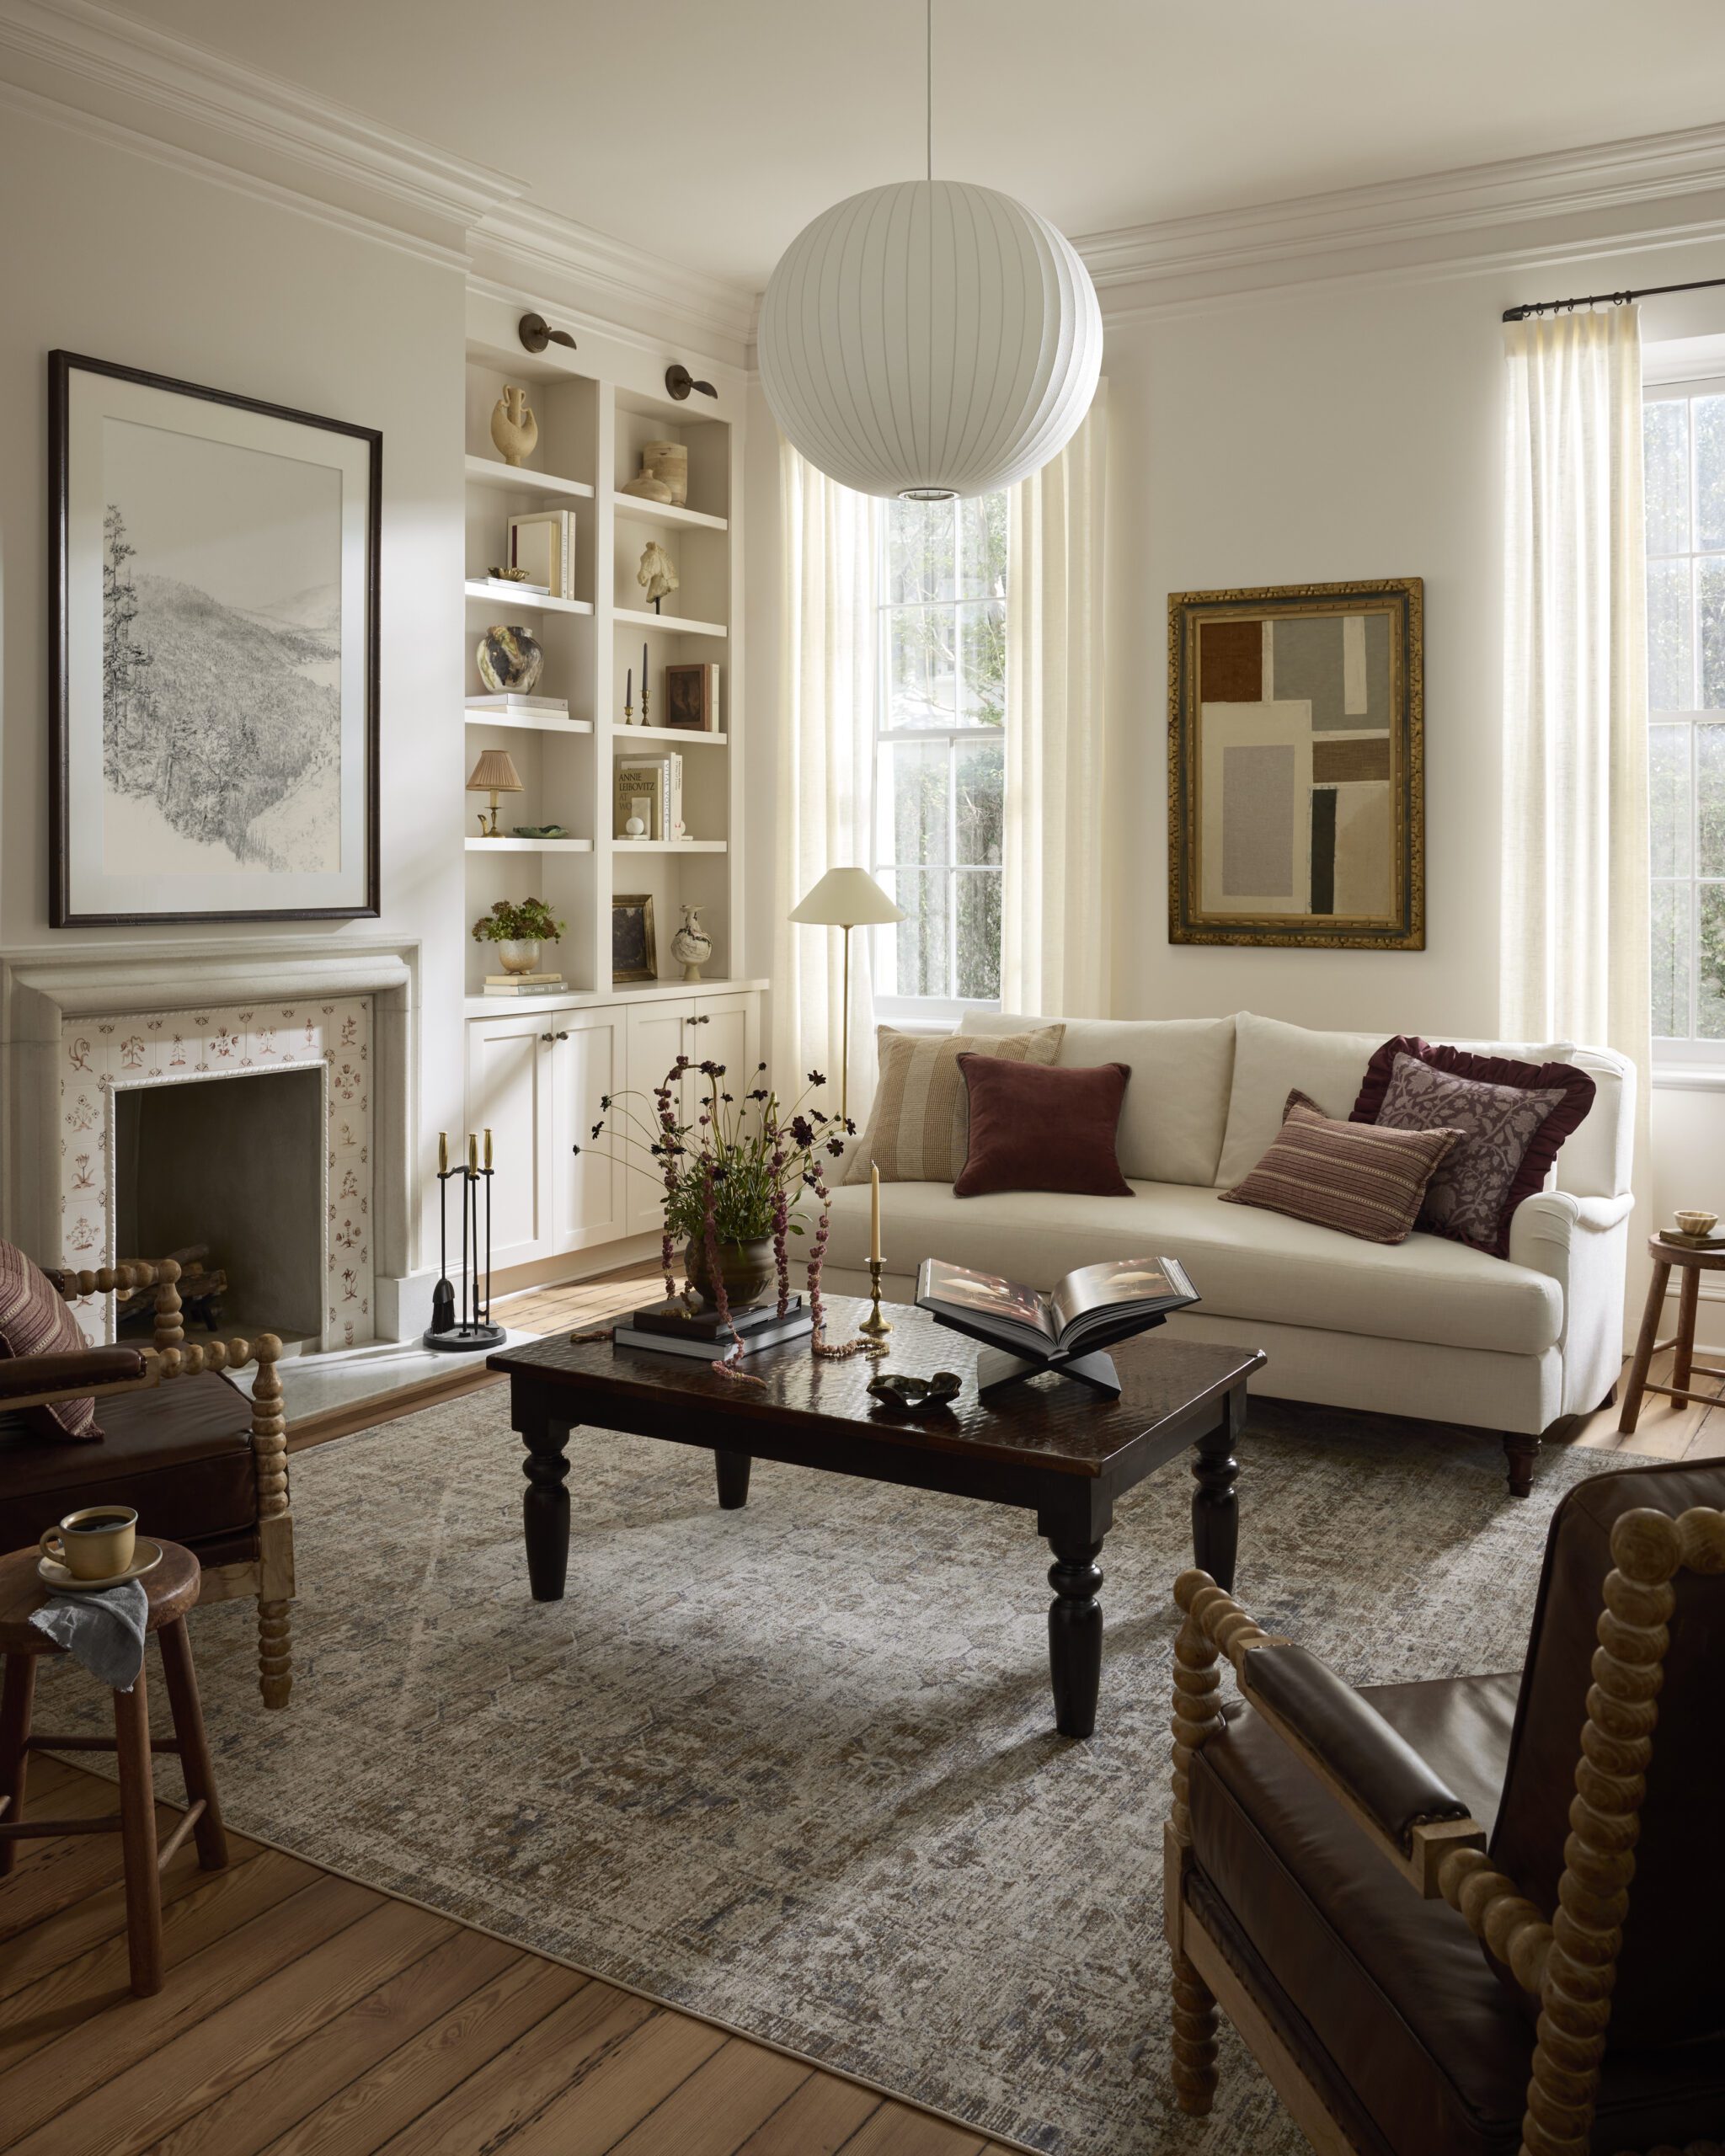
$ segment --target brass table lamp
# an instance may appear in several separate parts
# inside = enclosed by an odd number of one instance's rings
[[[493,749],[482,751],[466,783],[466,790],[489,793],[489,822],[487,812],[478,812],[481,836],[495,840],[501,835],[498,827],[499,795],[504,792],[521,792],[525,787],[509,754],[504,750]]]

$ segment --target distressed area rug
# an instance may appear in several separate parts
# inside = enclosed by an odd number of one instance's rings
[[[530,1601],[520,1540],[520,1454],[502,1387],[307,1452],[292,1463],[299,1576],[293,1706],[270,1716],[255,1693],[252,1604],[211,1605],[192,1620],[201,1684],[229,1822],[286,1849],[1056,2156],[1295,2156],[1306,2143],[1226,2026],[1217,2111],[1204,2130],[1175,2112],[1167,2079],[1167,1961],[1161,1932],[1161,1828],[1167,1809],[1172,1579],[1189,1561],[1187,1473],[1172,1465],[1123,1504],[1103,1556],[1107,1640],[1097,1735],[1079,1744],[1053,1735],[1045,1653],[1046,1552],[1028,1514],[757,1462],[746,1511],[717,1510],[710,1455],[638,1438],[578,1432],[570,1448],[576,1511],[567,1600]],[[1519,1667],[1548,1515],[1562,1490],[1608,1461],[1547,1449],[1530,1502],[1508,1501],[1498,1445],[1458,1432],[1261,1404],[1242,1444],[1239,1594],[1255,1614],[1363,1682]],[[61,1665],[44,1678],[74,1716],[88,1685]]]

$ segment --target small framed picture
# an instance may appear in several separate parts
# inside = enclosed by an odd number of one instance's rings
[[[712,733],[720,730],[719,706],[719,665],[716,663],[667,665],[665,670],[665,723],[672,728]]]
[[[614,894],[611,902],[611,952],[613,983],[618,985],[649,983],[658,980],[653,897],[649,894]]]
[[[382,436],[377,430],[58,350],[50,355],[51,515],[51,926],[350,919],[378,914],[378,732]]]

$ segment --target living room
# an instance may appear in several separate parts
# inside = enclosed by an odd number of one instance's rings
[[[0,2151],[612,2151],[632,2156],[1181,2156],[1181,2151],[1598,2156],[1725,2146],[1725,1996],[1711,1958],[1724,1584],[1725,858],[1717,815],[1725,547],[1725,26],[1694,1],[1230,12],[917,1],[874,12],[521,6],[482,26],[444,4],[0,0]]]

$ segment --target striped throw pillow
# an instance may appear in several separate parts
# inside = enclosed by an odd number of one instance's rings
[[[1225,1201],[1268,1209],[1370,1241],[1386,1244],[1403,1242],[1416,1223],[1429,1180],[1464,1134],[1449,1128],[1413,1131],[1332,1120],[1297,1088],[1288,1096],[1282,1129],[1269,1149],[1242,1182],[1220,1194]]]
[[[88,1345],[70,1308],[47,1278],[26,1255],[9,1243],[0,1242],[0,1356],[9,1358],[62,1352],[83,1352]],[[21,1411],[26,1425],[38,1435],[58,1440],[99,1441],[104,1434],[96,1422],[93,1400],[87,1397]]]
[[[882,1181],[953,1182],[964,1169],[969,1145],[968,1091],[958,1059],[964,1052],[1048,1066],[1055,1063],[1065,1033],[1063,1023],[1023,1033],[987,1038],[903,1034],[884,1026],[877,1028],[879,1085],[866,1130],[849,1159],[846,1182],[868,1182],[872,1166],[878,1166]]]

